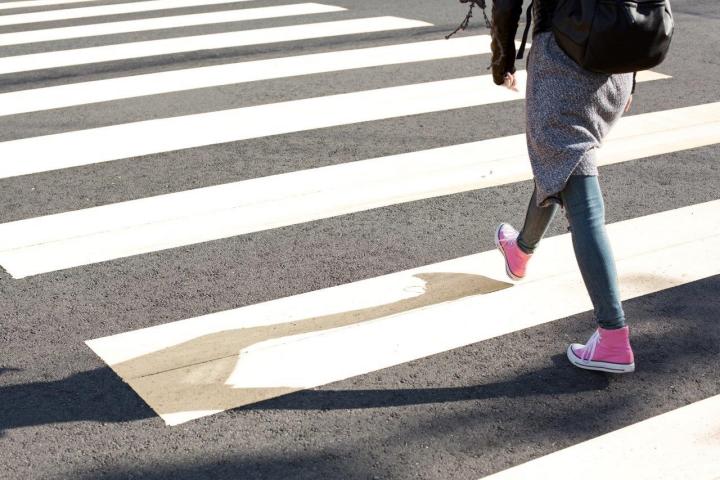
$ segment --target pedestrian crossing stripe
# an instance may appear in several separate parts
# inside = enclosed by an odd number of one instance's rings
[[[407,85],[275,103],[249,107],[137,122],[8,141],[0,143],[0,178],[4,178],[196,147],[384,119],[463,108],[524,98],[524,91],[516,92],[495,86],[490,75]],[[670,78],[664,75],[652,72],[639,72],[638,82]]]
[[[51,10],[27,13],[4,15],[0,15],[0,26],[4,26],[74,19],[132,13],[148,12],[188,7],[196,7],[245,2],[251,0],[147,0],[116,4],[75,8]]]
[[[51,6],[58,5],[63,6],[67,4],[72,4],[93,2],[98,0],[28,0],[24,1],[10,1],[0,4],[0,10],[12,9],[29,8],[45,6]]]
[[[532,177],[523,134],[276,175],[12,222],[0,225],[0,263],[15,279],[38,274],[271,229],[402,203],[526,180]],[[613,130],[598,153],[598,165],[606,165],[720,143],[720,102],[705,105],[632,116],[621,119],[619,127]]]
[[[346,10],[345,8],[314,3],[302,3],[296,4],[235,10],[226,10],[214,12],[161,17],[146,19],[113,22],[18,32],[0,34],[0,46],[5,46],[39,42],[63,40],[124,33],[131,33],[154,30],[225,23],[302,15],[337,12]]]
[[[0,74],[5,74],[130,59],[198,51],[256,45],[337,36],[425,27],[431,25],[425,22],[394,17],[374,17],[257,29],[181,37],[57,51],[44,52],[0,58]]]
[[[545,239],[530,266],[529,278],[516,285],[506,280],[500,254],[490,251],[392,274],[245,307],[87,341],[87,345],[148,403],[170,425],[282,395],[382,369],[574,315],[592,309],[575,262],[569,234]],[[720,274],[720,199],[608,225],[608,230],[616,256],[623,301]],[[703,225],[703,235],[698,238],[696,225]],[[643,242],[637,242],[637,232],[643,232]]]
[[[592,439],[493,475],[487,476],[482,480],[519,480],[569,477],[570,472],[581,472],[582,480],[604,480],[612,478],[631,478],[637,480],[717,480],[720,476],[720,396],[714,396]]]
[[[263,80],[388,65],[454,58],[490,53],[490,35],[478,35],[420,42],[301,55],[146,74],[17,91],[0,94],[0,116],[8,115],[158,94]]]

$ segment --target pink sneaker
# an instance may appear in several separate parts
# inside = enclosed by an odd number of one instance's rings
[[[516,240],[519,233],[510,225],[502,222],[496,230],[495,243],[497,247],[503,255],[505,259],[506,268],[506,272],[509,277],[514,280],[520,280],[525,277],[527,263],[532,255],[524,252],[518,247]]]
[[[598,328],[585,345],[573,344],[568,347],[567,355],[571,363],[580,368],[613,373],[626,373],[633,372],[635,368],[633,352],[629,340],[629,328],[626,326],[622,328],[610,330]]]

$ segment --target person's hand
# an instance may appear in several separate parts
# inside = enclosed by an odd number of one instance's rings
[[[516,92],[518,91],[517,84],[517,79],[515,75],[509,72],[505,74],[504,79],[504,86],[509,89]]]
[[[630,111],[633,99],[633,97],[631,94],[626,105],[624,111],[626,113]]]

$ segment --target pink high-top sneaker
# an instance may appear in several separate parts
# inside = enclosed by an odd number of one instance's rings
[[[610,330],[598,328],[585,345],[573,344],[568,347],[567,355],[571,363],[580,368],[615,373],[626,373],[633,372],[635,368],[633,352],[629,340],[629,328],[626,326],[622,328]]]
[[[514,280],[520,280],[525,277],[527,263],[532,255],[524,252],[518,247],[517,242],[518,232],[509,224],[503,223],[496,229],[495,242],[497,247],[503,255],[505,259],[506,269],[507,275]]]

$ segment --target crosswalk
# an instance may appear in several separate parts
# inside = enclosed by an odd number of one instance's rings
[[[591,308],[578,272],[572,270],[572,248],[567,234],[547,240],[545,246],[553,255],[544,256],[527,282],[513,287],[498,270],[493,251],[385,276],[230,311],[90,341],[89,345],[171,425],[300,389],[309,388],[413,360],[583,312]],[[720,200],[609,226],[612,239],[627,238],[638,228],[655,241],[616,243],[619,274],[623,287],[623,300],[720,274],[720,256]],[[704,238],[698,239],[691,226],[697,221],[706,226]],[[221,389],[207,389],[208,378],[222,379]],[[676,227],[671,234],[661,235],[669,223]],[[508,317],[503,323],[487,321],[498,316]],[[327,367],[326,358],[344,359]],[[373,356],[364,355],[368,345],[373,345]],[[704,267],[685,271],[690,264]]]
[[[47,52],[13,56],[0,59],[0,74],[4,74],[122,60],[216,49],[303,40],[333,36],[406,29],[427,26],[425,22],[403,19],[395,17],[376,17],[374,18],[344,20],[251,30],[238,31],[156,40],[151,40],[113,45]]]
[[[144,1],[106,5],[52,10],[19,14],[3,15],[0,19],[0,26],[16,25],[21,24],[46,22],[73,19],[77,19],[142,12],[160,12],[166,9],[170,9],[246,2],[251,0],[150,0]]]
[[[239,235],[342,215],[389,205],[510,183],[531,178],[523,135],[472,143],[271,176],[41,217],[0,225],[0,264],[16,278]],[[609,138],[600,160],[601,165],[720,143],[720,104],[708,104],[703,106],[627,117]]]
[[[88,3],[96,0],[27,0],[25,1],[11,1],[0,4],[0,10],[14,9],[38,7],[61,5],[67,5],[81,3]]]
[[[192,26],[207,25],[292,16],[335,12],[344,11],[345,8],[312,3],[297,4],[223,11],[206,13],[169,16],[147,19],[94,24],[72,27],[63,27],[12,33],[0,34],[0,46],[5,46],[39,42],[81,38],[122,33],[147,31]]]
[[[489,53],[490,39],[487,35],[456,38],[448,41],[440,40],[302,55],[169,71],[86,82],[82,82],[28,90],[15,91],[0,94],[0,115],[9,115],[173,92],[296,76],[405,63],[419,62]]]
[[[230,142],[410,115],[449,110],[521,99],[522,94],[508,90],[497,92],[490,76],[477,76],[312,98],[190,115],[144,121],[3,142],[0,146],[0,156],[9,159],[23,159],[21,163],[7,163],[0,171],[1,178],[142,156],[166,151],[192,148]],[[660,74],[649,73],[639,76],[641,82],[663,78]]]
[[[444,77],[329,94],[321,89],[289,99],[125,122],[109,114],[112,124],[86,128],[79,119],[60,123],[63,111],[110,111],[138,98],[154,106],[175,95],[188,98],[225,88],[263,89],[269,80],[297,86],[313,76],[372,76],[383,69],[410,69],[468,59],[478,65],[488,61],[490,36],[471,33],[448,40],[425,36],[436,27],[424,19],[362,12],[352,2],[279,4],[249,0],[139,0],[134,2],[82,0],[22,0],[0,4],[0,85],[5,74],[52,72],[61,80],[0,90],[0,121],[13,128],[0,146],[0,183],[8,185],[34,176],[52,178],[91,168],[98,179],[120,162],[131,169],[155,155],[181,154],[189,149],[232,148],[242,160],[248,142],[267,138],[281,145],[288,136],[473,109],[492,115],[524,99],[525,71],[518,72],[520,93],[496,87],[485,70],[473,73],[442,71]],[[508,281],[496,252],[488,250],[295,295],[172,321],[152,321],[150,327],[113,330],[111,335],[86,338],[86,345],[146,402],[167,425],[178,425],[240,407],[424,359],[431,362],[435,355],[552,323],[592,309],[574,260],[569,233],[546,238],[525,282]],[[297,226],[450,196],[510,187],[532,179],[522,130],[497,136],[490,122],[477,118],[477,140],[449,145],[441,138],[429,149],[405,145],[396,153],[232,181],[111,202],[97,201],[86,207],[0,223],[0,265],[13,283],[56,274],[81,275],[86,271],[101,272],[107,262],[141,261],[154,254],[181,255],[180,248],[277,232]],[[590,479],[631,471],[636,478],[720,479],[719,401],[715,396],[519,465],[486,478],[545,478],[592,463]],[[660,293],[720,275],[720,196],[710,200],[649,213],[609,224],[624,301]],[[720,144],[720,101],[629,114],[616,125],[599,155],[599,165],[630,169],[638,162]],[[222,50],[233,53],[207,64],[171,63],[183,55]],[[637,75],[641,86],[672,85],[676,80],[660,68]],[[11,132],[27,118],[45,120],[56,133]],[[38,52],[3,54],[3,47],[42,45]],[[66,41],[90,38],[101,44],[68,49]],[[117,73],[94,76],[103,65],[128,65]],[[610,465],[595,461],[598,450],[621,460]],[[363,38],[359,42],[321,43],[304,49],[305,42]],[[246,49],[258,45],[271,50],[257,59]],[[147,68],[153,58],[163,59],[163,68]],[[133,60],[146,61],[138,72],[133,69]],[[63,77],[62,70],[73,66],[76,74]],[[660,440],[672,432],[677,433],[669,443]],[[168,38],[144,37],[168,33]]]

